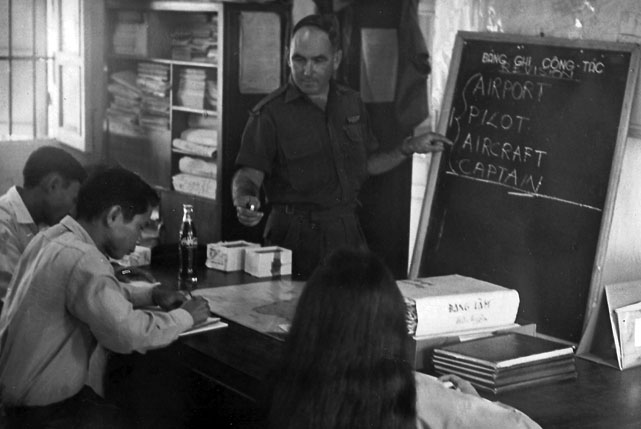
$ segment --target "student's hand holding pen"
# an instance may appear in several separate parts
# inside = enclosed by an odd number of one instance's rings
[[[164,310],[168,311],[177,308],[183,304],[187,300],[184,294],[178,291],[174,290],[166,289],[159,285],[154,287],[152,291],[152,299],[155,305],[159,306]]]
[[[196,325],[206,321],[210,314],[210,309],[207,300],[202,297],[193,297],[195,298],[188,299],[179,307],[190,313],[194,321],[194,325]]]

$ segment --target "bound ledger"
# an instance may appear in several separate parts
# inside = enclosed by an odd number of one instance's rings
[[[556,381],[577,378],[573,346],[533,336],[513,333],[499,335],[434,349],[433,360],[434,368],[438,374],[455,374],[467,380],[476,387],[496,394],[528,386]]]
[[[435,349],[433,355],[456,362],[461,362],[481,368],[486,368],[497,370],[511,368],[554,360],[555,359],[574,355],[574,348],[570,345],[533,336],[514,333],[509,333],[480,339]]]
[[[407,310],[408,329],[412,335],[421,336],[474,329],[497,327],[514,324],[519,304],[519,296],[517,291],[476,279],[459,275],[441,276],[397,281],[398,286],[405,299]]]

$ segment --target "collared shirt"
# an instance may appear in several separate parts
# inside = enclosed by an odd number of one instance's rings
[[[133,286],[118,282],[106,256],[100,252],[87,232],[68,215],[58,224],[37,235],[28,246],[18,264],[0,321],[0,336],[3,342],[0,352],[0,395],[7,406],[30,406],[51,404],[73,396],[87,383],[90,356],[98,343],[107,349],[120,353],[139,352],[167,345],[177,338],[179,334],[193,325],[193,319],[187,311],[178,309],[167,312],[139,310],[133,307],[152,305],[152,288]]]
[[[267,199],[270,203],[285,204],[299,203],[316,205],[323,209],[343,205],[353,205],[356,201],[361,185],[367,178],[367,157],[378,148],[378,142],[372,132],[366,110],[357,92],[331,81],[325,112],[317,106],[291,82],[268,96],[254,108],[244,131],[240,150],[236,161],[237,165],[255,168],[265,173],[264,187]]]
[[[15,186],[7,191],[4,195],[0,196],[0,299],[4,299],[10,281],[21,254],[23,253],[27,245],[38,232],[39,228],[35,223],[30,214]]]
[[[540,429],[539,425],[519,410],[499,402],[493,402],[478,396],[465,393],[445,387],[441,382],[422,373],[415,373],[417,397],[416,409],[417,413],[417,429],[424,429],[452,428],[461,429],[493,429],[497,428],[506,429]]]

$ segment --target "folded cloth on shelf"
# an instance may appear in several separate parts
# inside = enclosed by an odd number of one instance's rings
[[[217,171],[217,166],[215,162],[209,162],[205,160],[191,157],[189,156],[182,156],[179,160],[179,171],[183,173],[191,174],[199,176],[215,178]]]
[[[214,157],[216,153],[216,147],[214,146],[203,145],[182,139],[178,138],[174,138],[172,142],[172,146],[176,149],[195,155],[203,156],[208,157]]]
[[[183,130],[180,136],[181,139],[196,143],[203,145],[215,147],[217,146],[217,129],[199,128],[189,128],[184,130]]]
[[[182,173],[172,176],[172,182],[175,190],[208,198],[216,198],[216,189],[217,183],[215,179],[208,178]]]

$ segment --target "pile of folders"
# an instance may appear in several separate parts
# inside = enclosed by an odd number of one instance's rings
[[[455,374],[467,380],[478,389],[496,394],[533,385],[568,379],[573,379],[577,376],[573,346],[539,337],[515,333],[507,333],[437,348],[433,352],[433,363],[435,371],[440,374]]]

